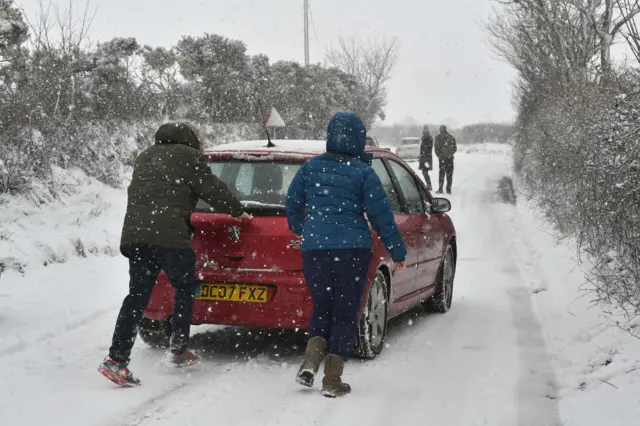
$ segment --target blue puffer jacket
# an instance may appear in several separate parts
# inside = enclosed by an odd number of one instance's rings
[[[366,128],[360,118],[355,114],[342,112],[335,115],[329,122],[327,140],[327,152],[308,161],[299,169],[289,188],[287,199],[287,217],[291,231],[302,236],[302,251],[341,249],[372,248],[372,237],[365,213],[395,262],[405,261],[406,249],[396,224],[394,215],[379,178],[371,166],[370,156],[365,153]]]

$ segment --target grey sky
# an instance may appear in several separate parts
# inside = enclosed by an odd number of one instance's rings
[[[419,121],[467,124],[479,121],[508,121],[514,116],[511,101],[511,83],[514,73],[507,65],[496,60],[488,45],[482,22],[491,12],[492,0],[310,0],[312,20],[310,45],[312,62],[323,62],[326,47],[335,42],[339,35],[368,37],[387,35],[401,40],[400,57],[389,88],[388,122],[402,122],[409,116]],[[91,6],[98,9],[89,35],[93,41],[106,40],[116,36],[134,36],[143,44],[169,46],[176,43],[182,35],[198,35],[208,32],[242,40],[247,44],[249,53],[265,53],[273,60],[304,60],[303,37],[302,0],[91,0]],[[17,0],[31,17],[38,10],[38,0]],[[81,13],[84,6],[82,1],[74,0],[77,15]],[[68,0],[54,0],[62,9],[68,5]]]

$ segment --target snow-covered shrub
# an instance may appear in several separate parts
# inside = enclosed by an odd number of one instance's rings
[[[640,93],[637,89],[638,73],[634,71],[620,77],[617,85],[608,90],[587,85],[547,96],[522,118],[514,156],[515,167],[522,185],[544,208],[549,218],[562,233],[576,237],[581,249],[589,255],[595,267],[589,278],[601,298],[622,307],[632,316],[640,314]]]
[[[40,182],[47,186],[51,181],[51,166],[65,169],[76,168],[112,187],[120,187],[131,168],[137,155],[154,142],[154,133],[163,121],[149,121],[137,123],[129,123],[115,120],[91,123],[52,123],[42,131],[33,129],[18,131],[6,145],[6,149],[0,156],[0,193],[22,193],[32,189]],[[265,137],[260,131],[260,126],[242,123],[217,123],[201,125],[194,123],[199,128],[204,147],[235,141]]]
[[[263,113],[272,106],[276,106],[288,126],[276,132],[280,138],[317,138],[323,136],[330,116],[336,111],[347,110],[358,112],[367,123],[373,122],[380,108],[373,108],[364,86],[355,76],[339,70],[316,65],[305,67],[293,62],[270,63],[266,55],[249,55],[244,42],[212,34],[181,38],[172,49],[141,46],[135,38],[118,37],[94,45],[83,42],[84,33],[74,31],[72,18],[75,14],[71,9],[54,17],[44,13],[31,28],[55,28],[60,34],[45,31],[29,34],[21,11],[9,0],[0,3],[0,193],[24,193],[50,180],[52,166],[81,169],[88,175],[115,187],[119,186],[137,154],[152,142],[155,130],[163,121],[188,120],[200,124],[204,147],[237,140],[263,138]],[[38,198],[47,199],[46,191],[38,190]]]
[[[32,181],[45,179],[49,172],[47,150],[41,134],[36,129],[26,129],[12,128],[0,135],[0,193],[19,193],[29,188]]]

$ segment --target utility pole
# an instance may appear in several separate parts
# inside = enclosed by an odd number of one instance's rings
[[[309,56],[309,0],[304,0],[304,46],[305,62],[305,66],[309,66],[310,59]]]

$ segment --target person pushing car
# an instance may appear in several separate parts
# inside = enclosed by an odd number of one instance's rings
[[[313,301],[313,311],[309,325],[309,337],[303,361],[295,380],[303,386],[311,387],[322,361],[325,360],[321,394],[327,397],[337,397],[350,393],[351,387],[341,380],[345,364],[355,344],[358,328],[358,317],[372,259],[372,236],[369,226],[370,222],[395,262],[395,274],[406,270],[405,258],[407,251],[397,226],[391,206],[379,178],[371,165],[371,156],[365,153],[366,131],[362,121],[355,113],[341,112],[334,115],[328,125],[326,153],[311,159],[300,167],[288,190],[286,210],[290,231],[302,237],[303,273]]]
[[[188,349],[194,293],[199,283],[195,276],[196,257],[191,245],[192,226],[190,218],[199,199],[204,199],[216,213],[227,213],[234,217],[248,218],[240,202],[229,190],[227,186],[212,173],[200,148],[200,140],[190,125],[179,123],[162,124],[155,134],[155,144],[142,152],[136,159],[131,183],[128,189],[128,204],[123,226],[120,248],[123,255],[129,259],[129,292],[122,304],[116,323],[109,354],[98,368],[99,372],[114,383],[126,387],[139,385],[140,381],[131,372],[128,367],[131,352],[143,313],[148,303],[158,275],[161,269],[166,273],[175,291],[169,362],[177,368],[192,365],[199,361],[199,354]]]

